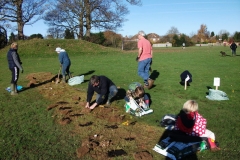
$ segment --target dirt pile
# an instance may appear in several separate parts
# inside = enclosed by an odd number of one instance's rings
[[[55,84],[56,76],[49,73],[40,72],[42,73],[33,73],[25,77],[29,80],[28,87],[31,88],[36,87],[43,96],[54,102],[45,108],[49,111],[53,109],[53,116],[56,122],[63,126],[71,124],[73,135],[81,135],[82,139],[81,144],[76,150],[77,157],[81,159],[85,156],[90,157],[93,159],[109,159],[120,156],[125,157],[131,157],[137,160],[152,159],[152,149],[155,145],[161,135],[158,127],[153,127],[138,123],[135,118],[125,113],[123,107],[111,106],[109,107],[101,105],[92,111],[85,109],[86,93],[64,83]]]

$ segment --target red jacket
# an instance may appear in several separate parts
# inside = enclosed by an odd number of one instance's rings
[[[187,115],[184,111],[180,111],[179,115],[178,116],[176,121],[175,128],[176,130],[180,130],[184,132],[189,135],[194,136],[203,136],[201,135],[205,134],[207,121],[206,120],[206,119],[201,116],[198,112],[192,112],[188,114]]]

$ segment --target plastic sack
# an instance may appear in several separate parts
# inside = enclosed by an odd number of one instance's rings
[[[68,82],[69,85],[71,86],[81,84],[83,81],[84,83],[84,75],[80,75],[82,76],[77,76],[69,79]]]
[[[23,89],[23,87],[21,86],[17,86],[17,91],[19,91]],[[11,92],[11,87],[7,87],[6,90],[9,92]]]
[[[210,100],[219,100],[217,101],[224,100],[229,100],[229,99],[226,93],[222,91],[219,90],[209,89],[209,95],[206,96],[206,98],[208,98]]]

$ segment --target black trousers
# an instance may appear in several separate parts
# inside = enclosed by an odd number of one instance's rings
[[[13,84],[17,84],[17,83],[19,76],[19,71],[18,67],[13,67],[15,68],[10,68],[10,69],[12,73],[11,83]]]

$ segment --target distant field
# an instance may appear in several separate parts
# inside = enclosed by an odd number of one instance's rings
[[[58,73],[59,65],[57,54],[54,50],[58,46],[63,48],[68,52],[72,62],[70,69],[74,76],[85,74],[85,82],[79,85],[65,88],[60,84],[51,86],[58,91],[59,96],[56,100],[43,90],[44,85],[20,92],[18,96],[12,97],[5,89],[9,84],[11,75],[7,65],[6,56],[8,47],[0,50],[0,113],[1,117],[0,124],[0,159],[77,159],[77,155],[76,151],[83,143],[86,138],[98,133],[105,132],[106,125],[110,126],[118,124],[120,133],[113,129],[106,133],[106,137],[118,135],[121,137],[130,133],[136,140],[132,141],[123,142],[119,139],[115,144],[108,148],[102,148],[101,152],[105,153],[109,150],[118,149],[124,149],[128,154],[124,157],[117,157],[112,159],[134,159],[132,154],[146,149],[153,157],[153,159],[166,159],[152,149],[165,130],[159,127],[156,121],[161,119],[164,114],[177,114],[186,100],[193,99],[199,103],[199,112],[208,120],[207,127],[215,133],[217,142],[218,140],[221,150],[217,152],[204,151],[196,155],[197,159],[237,159],[240,155],[240,130],[238,126],[240,101],[239,97],[240,91],[239,79],[240,73],[240,55],[237,49],[237,56],[232,58],[229,46],[198,47],[174,48],[153,48],[154,54],[152,67],[153,69],[152,78],[155,79],[154,87],[146,91],[150,96],[152,102],[150,106],[154,111],[154,113],[140,118],[131,117],[125,113],[123,106],[125,102],[122,98],[130,82],[138,81],[142,83],[142,79],[137,74],[137,63],[135,60],[137,54],[137,50],[131,51],[123,51],[116,49],[108,48],[82,41],[76,40],[34,40],[19,42],[19,53],[23,63],[24,73],[20,75],[19,84],[26,88],[29,81],[26,77],[31,74],[41,72],[46,73],[50,73],[55,76]],[[115,84],[121,89],[120,98],[113,102],[117,115],[125,114],[127,119],[138,124],[134,126],[123,126],[120,122],[110,123],[105,119],[101,120],[101,108],[92,113],[84,113],[84,116],[74,117],[69,125],[59,125],[58,121],[64,116],[57,109],[47,110],[48,106],[62,100],[67,101],[72,105],[73,112],[83,112],[83,108],[80,104],[75,105],[72,98],[66,98],[70,95],[83,97],[78,103],[84,103],[88,81],[93,74],[100,75],[105,75],[112,79]],[[209,86],[214,89],[213,82],[214,77],[220,77],[220,85],[218,89],[224,91],[228,96],[230,100],[226,101],[211,101],[206,98]],[[185,70],[189,70],[193,77],[193,81],[186,90],[179,84],[180,80],[180,74]],[[92,150],[87,153],[84,159],[97,159],[95,155],[100,156],[98,150]],[[79,125],[90,121],[93,122],[93,126],[79,128]],[[228,56],[222,57],[220,51],[226,52]],[[138,135],[134,130],[138,130],[140,134],[142,128],[142,134]],[[189,157],[186,159],[193,159],[193,157]],[[54,85],[50,83],[45,85]]]

